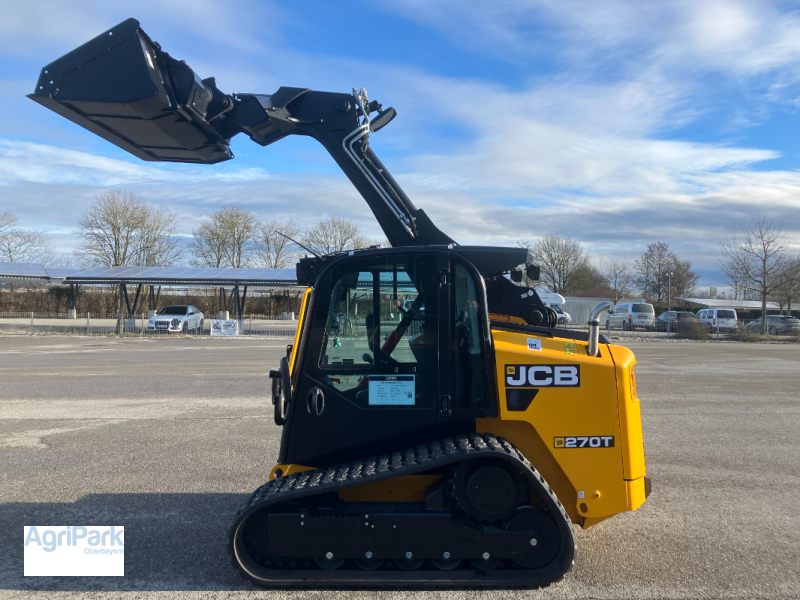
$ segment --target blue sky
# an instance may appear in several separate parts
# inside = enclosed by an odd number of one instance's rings
[[[134,190],[150,201],[169,205],[186,234],[215,209],[231,202],[250,208],[259,218],[307,221],[330,216],[350,217],[376,241],[383,237],[369,210],[323,149],[311,140],[288,139],[265,149],[240,136],[234,139],[235,160],[212,167],[144,163],[27,99],[42,66],[129,16],[139,19],[145,31],[175,57],[185,59],[201,77],[214,76],[222,90],[271,93],[282,85],[341,92],[364,86],[373,98],[398,109],[399,118],[372,138],[372,145],[417,205],[430,214],[438,226],[461,243],[510,244],[552,233],[576,238],[595,256],[636,257],[648,243],[659,239],[693,262],[705,285],[724,284],[716,266],[719,238],[733,235],[742,221],[762,212],[783,223],[797,249],[800,240],[800,152],[797,145],[800,84],[800,12],[793,3],[746,0],[649,2],[612,0],[597,2],[503,0],[273,3],[268,1],[68,2],[7,3],[0,31],[0,208],[18,215],[21,226],[48,229],[62,250],[74,246],[73,225],[98,192],[115,187]]]

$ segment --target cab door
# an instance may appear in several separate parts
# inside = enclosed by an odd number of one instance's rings
[[[422,251],[411,254],[394,252],[341,260],[323,274],[317,286],[309,336],[294,387],[294,398],[289,407],[281,445],[280,462],[322,466],[389,452],[434,439],[474,430],[474,419],[462,418],[460,411],[444,402],[451,395],[452,379],[439,373],[450,373],[451,355],[441,349],[449,350],[453,325],[447,276],[450,263],[446,252]]]

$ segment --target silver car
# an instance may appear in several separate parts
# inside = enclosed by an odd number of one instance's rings
[[[188,305],[175,305],[168,306],[158,311],[148,322],[148,331],[155,332],[189,333],[191,331],[202,333],[204,325],[204,315],[196,307]]]

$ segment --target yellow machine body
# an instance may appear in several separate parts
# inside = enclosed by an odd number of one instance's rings
[[[543,475],[561,501],[572,520],[586,528],[619,513],[637,509],[645,500],[645,464],[639,399],[636,395],[634,368],[635,358],[629,348],[601,343],[599,357],[589,357],[586,343],[569,339],[544,337],[538,339],[542,350],[529,350],[529,334],[493,330],[500,411],[496,419],[477,419],[476,428],[505,438],[514,444]],[[526,410],[510,411],[505,401],[509,379],[519,379],[519,364],[536,365],[578,365],[580,369],[580,387],[541,387]]]
[[[572,522],[588,528],[616,514],[637,509],[646,500],[645,465],[640,406],[636,390],[633,353],[626,347],[600,343],[599,357],[589,357],[586,342],[556,337],[537,337],[530,334],[493,329],[499,412],[497,418],[476,418],[476,431],[502,437],[513,443],[542,474],[564,506]],[[520,380],[522,365],[529,368],[540,364],[545,375],[559,365],[580,368],[580,386],[540,387],[525,410],[509,410],[506,393],[515,387],[508,382]],[[422,502],[426,489],[437,476],[425,475],[411,475],[400,478],[340,491],[341,500],[348,501]],[[311,289],[304,295],[300,324],[291,359],[293,379],[300,333],[306,318]],[[274,465],[269,479],[311,468],[299,465]]]

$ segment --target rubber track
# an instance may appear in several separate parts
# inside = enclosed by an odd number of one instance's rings
[[[256,490],[238,513],[229,531],[228,549],[234,567],[238,569],[242,577],[261,586],[276,588],[399,588],[406,589],[451,588],[469,589],[542,587],[561,579],[573,566],[576,547],[576,537],[571,523],[562,505],[544,479],[519,450],[503,438],[492,435],[475,433],[448,438],[393,453],[319,469],[292,474],[269,481]],[[397,570],[378,570],[374,571],[305,569],[278,570],[252,564],[243,565],[237,555],[244,552],[242,543],[237,538],[247,518],[256,512],[282,502],[413,474],[478,458],[493,458],[512,463],[525,475],[541,497],[558,526],[561,536],[561,552],[549,565],[538,569],[498,569],[487,571],[464,569],[450,571],[428,570],[405,571]]]

